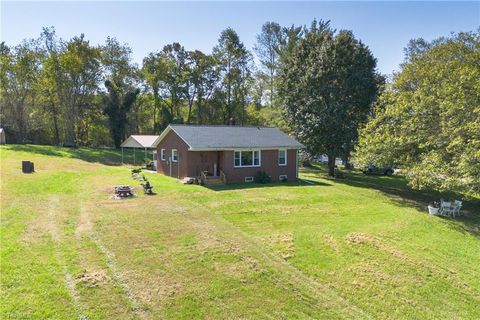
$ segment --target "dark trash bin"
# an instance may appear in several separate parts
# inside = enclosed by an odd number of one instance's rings
[[[34,171],[34,163],[30,161],[22,161],[22,172],[25,173],[33,173]]]

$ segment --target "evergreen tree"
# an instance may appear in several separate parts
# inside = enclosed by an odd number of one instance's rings
[[[295,134],[306,146],[309,153],[313,155],[321,153],[327,153],[329,160],[329,175],[334,176],[335,158],[344,154],[348,145],[352,143],[356,130],[365,119],[376,96],[378,84],[378,76],[375,71],[376,61],[367,47],[353,37],[352,32],[342,31],[337,34],[330,28],[328,22],[314,22],[306,34],[305,38],[299,41],[298,45],[282,63],[280,93],[283,101],[285,117],[290,128]]]

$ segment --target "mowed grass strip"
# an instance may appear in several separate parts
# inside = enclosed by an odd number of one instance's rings
[[[466,204],[467,216],[454,220],[428,216],[422,208],[428,199],[440,196],[430,192],[415,192],[407,188],[402,177],[367,177],[351,172],[345,181],[326,180],[322,167],[301,172],[310,183],[289,182],[285,184],[255,185],[235,185],[213,188],[180,184],[178,180],[155,174],[146,174],[158,193],[154,196],[143,195],[137,181],[131,179],[127,166],[119,166],[119,152],[85,149],[70,149],[36,146],[1,146],[1,278],[2,303],[0,317],[69,319],[82,317],[91,319],[252,318],[290,319],[321,318],[480,318],[480,240],[478,199]],[[128,184],[136,186],[138,197],[121,201],[109,199],[113,185]],[[34,160],[37,173],[30,175],[20,173],[21,160]]]

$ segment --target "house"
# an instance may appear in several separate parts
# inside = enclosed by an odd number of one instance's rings
[[[304,147],[301,143],[274,127],[212,126],[190,125],[169,125],[161,134],[155,143],[157,150],[157,172],[181,179],[188,177],[201,177],[205,183],[232,183],[251,182],[259,171],[264,171],[270,175],[273,181],[278,181],[284,179],[293,180],[298,178],[298,150]]]

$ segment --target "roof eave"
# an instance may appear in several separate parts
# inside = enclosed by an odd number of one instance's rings
[[[191,147],[187,150],[190,151],[226,151],[245,150],[263,150],[284,149],[292,149],[296,150],[305,148],[302,144],[302,146],[274,146],[252,147]]]

